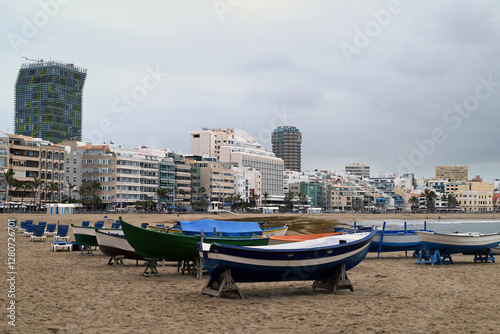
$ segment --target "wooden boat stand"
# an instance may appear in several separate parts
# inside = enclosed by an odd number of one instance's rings
[[[202,277],[204,270],[199,257],[196,257],[190,260],[182,260],[178,261],[177,268],[177,272],[180,272],[182,276],[186,272],[194,276],[198,279],[202,279]]]
[[[336,289],[349,289],[353,292],[353,286],[349,279],[345,270],[345,263],[335,269],[332,277],[324,280],[314,280],[312,287],[314,291],[316,288],[325,289],[329,291],[335,295]]]
[[[113,267],[117,265],[118,265],[122,264],[120,265],[124,266],[124,260],[123,262],[124,256],[125,255],[118,255],[110,257],[109,261],[108,261],[107,265],[112,265]]]
[[[154,258],[145,258],[146,262],[146,267],[143,273],[141,273],[141,275],[147,277],[156,276],[160,276],[157,269],[157,262],[158,260]]]
[[[235,294],[244,300],[244,298],[239,289],[232,278],[230,269],[223,272],[219,277],[219,281],[217,282],[210,279],[209,280],[204,287],[201,292],[202,294],[220,298],[231,294]]]
[[[491,262],[495,263],[495,257],[494,257],[492,252],[491,249],[488,248],[488,249],[476,252],[475,255],[474,260],[475,264],[477,261],[481,262],[488,263],[488,261],[493,261]],[[485,251],[485,253],[483,256],[483,251]]]
[[[429,263],[433,265],[437,263],[442,264],[453,264],[453,261],[451,255],[448,250],[444,250],[446,251],[441,255],[440,251],[438,250],[434,251],[432,254],[426,250],[427,249],[422,248],[419,255],[419,260],[415,263],[420,264],[425,264]]]
[[[81,247],[81,251],[80,255],[93,256],[94,256],[93,250],[93,246],[83,245]]]

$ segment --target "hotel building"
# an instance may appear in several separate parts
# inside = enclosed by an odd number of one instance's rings
[[[15,88],[15,113],[14,118],[15,134],[39,138],[54,143],[59,143],[65,140],[81,140],[82,134],[82,94],[86,78],[86,69],[70,64],[54,61],[45,61],[41,60],[35,63],[24,63],[18,73]]]

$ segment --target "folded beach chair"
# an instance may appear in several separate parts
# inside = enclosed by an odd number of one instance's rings
[[[57,226],[55,225],[57,224],[47,224],[45,231],[45,235],[48,236],[53,236],[55,234]]]
[[[28,237],[32,235],[33,234],[35,225],[32,223],[28,223],[26,226],[26,228],[23,234],[26,237]]]
[[[112,222],[111,228],[114,229],[119,229],[121,225],[120,226],[120,222],[114,222],[113,224]]]
[[[70,240],[70,236],[68,233],[69,229],[69,225],[59,225],[58,230],[56,234],[54,234],[54,241],[61,240],[68,241]]]
[[[45,226],[43,225],[37,225],[33,227],[35,228],[34,229],[33,233],[30,237],[30,241],[44,241],[46,240],[45,231]]]
[[[89,227],[90,226],[90,222],[88,221],[83,221],[81,226],[84,227]]]
[[[97,221],[95,225],[95,228],[103,228],[104,226],[104,221]]]

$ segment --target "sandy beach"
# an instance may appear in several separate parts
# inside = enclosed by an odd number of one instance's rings
[[[0,297],[3,313],[0,328],[1,333],[195,333],[353,333],[496,333],[500,331],[499,305],[500,287],[497,280],[500,275],[499,263],[473,263],[473,256],[453,254],[454,265],[416,265],[416,258],[400,253],[384,253],[379,260],[374,252],[348,273],[355,291],[341,290],[334,295],[320,290],[312,292],[311,281],[237,284],[246,299],[214,298],[200,294],[208,275],[201,281],[190,275],[180,275],[173,265],[158,267],[161,277],[144,277],[140,275],[145,267],[136,265],[135,261],[125,260],[125,266],[107,266],[108,258],[98,251],[92,256],[84,256],[77,252],[49,252],[51,237],[45,242],[31,242],[19,233],[15,233],[15,266],[13,270],[8,265],[8,240],[7,219],[42,221],[64,224],[79,224],[86,219],[93,224],[104,215],[84,215],[58,216],[6,213],[0,215],[3,223],[0,232],[2,277],[15,278],[15,284],[4,278]],[[386,215],[331,214],[309,215],[195,215],[131,214],[122,216],[125,221],[138,225],[142,223],[171,223],[176,220],[193,220],[207,217],[228,220],[244,219],[291,224],[289,234],[328,232],[337,223],[373,219],[390,219],[415,220],[436,219],[439,215],[390,214]],[[460,219],[500,219],[500,214],[441,214],[441,218]],[[15,301],[15,327],[9,326],[9,304]],[[8,296],[14,287],[16,297]],[[119,215],[108,215],[114,221]]]

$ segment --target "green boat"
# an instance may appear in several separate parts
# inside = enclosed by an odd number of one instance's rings
[[[176,233],[167,233],[138,227],[123,221],[120,216],[120,221],[126,238],[129,243],[135,250],[140,255],[146,258],[163,259],[170,261],[175,261],[190,260],[199,256],[197,247],[197,243],[201,241],[201,235],[187,235]],[[259,246],[268,245],[269,241],[269,237],[247,236],[249,237],[204,237],[202,242],[209,243],[215,243],[242,246]]]
[[[75,241],[78,245],[87,246],[98,246],[96,236],[95,227],[76,226],[72,223],[71,225],[75,239]],[[122,230],[107,228],[96,228],[99,230],[105,232],[110,231],[119,234],[123,234]]]

